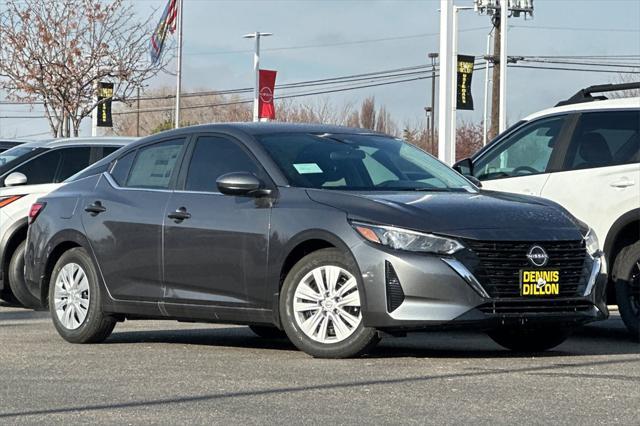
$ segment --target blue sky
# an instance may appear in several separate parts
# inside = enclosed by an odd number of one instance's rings
[[[256,30],[273,32],[274,36],[263,40],[262,67],[279,70],[278,84],[425,64],[427,52],[438,51],[439,0],[361,1],[357,0],[289,1],[242,1],[184,0],[184,90],[205,89],[225,89],[251,86],[253,82],[252,65],[252,41],[243,39],[242,35]],[[534,19],[510,18],[508,55],[640,55],[640,0],[535,0]],[[538,70],[510,69],[508,81],[508,121],[513,122],[532,112],[552,105],[583,87],[614,81],[618,76],[611,74]],[[322,96],[338,104],[357,102],[370,95],[386,107],[400,124],[424,119],[423,108],[430,98],[430,81],[422,81]],[[473,10],[460,13],[459,53],[483,56],[490,23],[488,16],[479,16]],[[47,130],[45,120],[17,120],[1,119],[0,135],[14,137]],[[458,113],[459,120],[481,121],[484,72],[476,72],[473,81],[473,94],[477,111]],[[269,51],[265,49],[316,44],[327,44],[412,35],[433,35],[378,42],[326,47]],[[134,5],[140,16],[159,12],[166,0],[135,0]],[[171,76],[161,76],[152,83],[157,86],[175,84]],[[456,5],[471,6],[473,0],[456,0]],[[1,110],[10,108],[4,105],[0,110],[0,117],[12,114]],[[87,121],[83,133],[90,131]]]

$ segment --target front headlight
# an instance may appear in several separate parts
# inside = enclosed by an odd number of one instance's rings
[[[351,222],[354,229],[364,238],[370,242],[387,246],[394,249],[418,252],[423,252],[439,254],[452,254],[464,248],[462,244],[453,239],[415,231],[387,226],[366,224],[358,222]]]
[[[585,246],[588,254],[594,257],[600,256],[601,253],[600,250],[598,238],[592,228],[589,228],[588,233],[584,236]]]

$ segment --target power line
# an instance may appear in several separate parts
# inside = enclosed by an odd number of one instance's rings
[[[369,39],[363,39],[359,40],[329,43],[323,43],[292,46],[287,46],[267,48],[261,49],[264,51],[282,51],[315,48],[336,47],[352,45],[357,45],[382,42],[392,41],[439,36],[438,32],[432,33],[425,33],[406,35]],[[252,53],[254,50],[241,49],[236,50],[232,50],[208,52],[196,52],[186,53],[187,56],[214,55],[218,55],[244,53]],[[484,27],[476,27],[460,30],[460,32],[471,32],[487,29]]]

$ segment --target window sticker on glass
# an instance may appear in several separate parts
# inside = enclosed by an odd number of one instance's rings
[[[312,174],[323,173],[323,170],[315,163],[299,163],[297,164],[293,164],[294,167],[299,174]]]

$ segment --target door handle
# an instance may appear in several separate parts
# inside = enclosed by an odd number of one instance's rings
[[[95,216],[106,211],[106,207],[104,207],[100,201],[95,201],[95,202],[86,206],[84,210],[89,213],[93,216]]]
[[[632,180],[626,179],[621,179],[621,180],[614,182],[610,184],[611,187],[622,188],[632,186],[636,183]]]
[[[180,207],[173,212],[168,214],[168,218],[172,219],[176,222],[180,222],[186,219],[190,219],[191,218],[191,214],[186,211],[188,210],[184,207]]]

